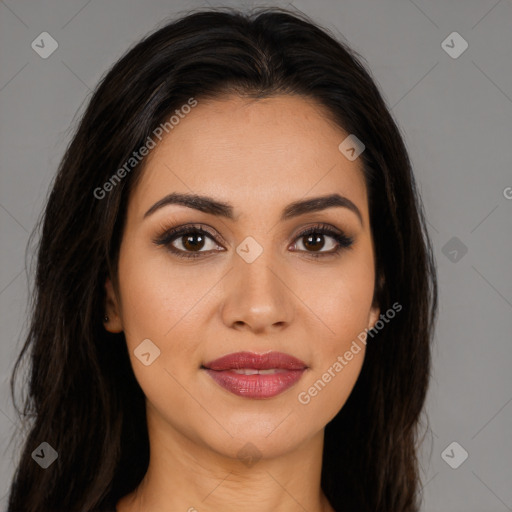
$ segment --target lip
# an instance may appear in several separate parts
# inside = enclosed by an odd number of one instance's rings
[[[280,394],[298,382],[308,367],[304,362],[288,354],[277,352],[270,352],[263,354],[259,354],[248,352],[240,352],[230,354],[204,364],[202,367],[215,382],[228,391],[239,396],[256,399],[270,398]],[[264,371],[265,373],[244,374],[240,371],[255,372]]]

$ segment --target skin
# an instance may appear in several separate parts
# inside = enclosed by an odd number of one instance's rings
[[[306,405],[298,401],[298,394],[309,389],[349,348],[360,333],[373,326],[379,316],[379,307],[372,307],[375,273],[374,248],[369,220],[368,199],[360,159],[349,161],[337,148],[346,136],[314,101],[300,96],[279,96],[262,100],[250,100],[232,96],[201,102],[149,153],[141,180],[130,197],[119,257],[119,297],[115,293],[110,278],[106,282],[106,329],[112,332],[124,331],[134,373],[146,397],[150,455],[149,469],[138,488],[118,502],[117,512],[226,511],[333,511],[319,486],[325,425],[341,410],[355,384],[364,359],[365,344],[349,363]],[[267,352],[273,350],[288,353],[304,361],[308,368],[299,382],[281,394],[264,400],[239,397],[223,389],[200,368],[203,363],[237,351]],[[152,241],[167,227],[201,223],[217,236],[215,241],[207,237],[197,259],[182,259]],[[351,248],[341,249],[340,256],[312,257],[300,230],[321,223],[329,224],[355,239]],[[178,205],[167,205],[144,218],[145,211],[170,192],[205,194],[233,205],[235,221]],[[348,197],[360,210],[363,223],[349,208],[335,207],[280,221],[281,210],[293,201],[335,193]],[[149,339],[162,351],[152,364],[144,366],[133,352],[144,339]],[[248,264],[235,250],[250,235],[264,248],[261,256]],[[261,458],[250,466],[237,454],[248,442],[253,444]],[[175,248],[192,252],[180,235],[172,243]],[[325,253],[337,245],[330,235],[323,235]]]

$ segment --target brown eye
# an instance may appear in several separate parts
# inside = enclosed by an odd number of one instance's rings
[[[324,235],[322,234],[310,234],[302,237],[302,241],[307,250],[318,251],[323,248],[325,244]]]
[[[181,237],[181,243],[184,248],[189,251],[195,251],[199,250],[203,248],[205,244],[205,237],[200,233],[192,233],[194,234],[189,234]]]
[[[179,257],[190,258],[195,258],[220,248],[215,242],[213,235],[201,227],[185,226],[180,227],[169,229],[161,236],[154,241],[154,244],[166,246],[171,252]],[[209,241],[210,247],[207,246]]]
[[[307,229],[298,235],[297,240],[297,245],[301,245],[305,248],[298,250],[308,253],[314,257],[334,255],[338,254],[343,248],[349,248],[353,243],[353,238],[346,236],[343,232],[338,231],[327,225],[314,226]],[[327,243],[327,250],[322,250],[326,245],[326,238],[332,240]]]

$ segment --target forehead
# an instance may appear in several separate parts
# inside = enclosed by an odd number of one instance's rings
[[[298,96],[287,95],[256,100],[233,97],[198,102],[187,114],[183,114],[173,127],[147,156],[142,176],[132,198],[132,208],[146,209],[166,194],[176,191],[206,195],[234,204],[235,215],[244,215],[245,210],[254,212],[254,208],[280,211],[283,205],[304,197],[338,193],[350,198],[361,210],[363,217],[367,216],[366,189],[360,159],[349,161],[337,147],[349,135],[330,120],[324,108],[313,100]]]

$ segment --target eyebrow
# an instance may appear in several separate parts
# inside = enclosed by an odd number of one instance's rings
[[[236,220],[233,213],[233,206],[228,203],[214,199],[210,197],[194,194],[170,193],[158,201],[146,211],[143,218],[146,218],[156,211],[165,206],[175,204],[198,210],[205,213],[222,217],[232,220]],[[284,208],[281,215],[281,221],[287,220],[305,214],[320,211],[334,207],[342,207],[350,210],[357,215],[362,226],[363,220],[361,212],[355,204],[349,199],[339,194],[334,194],[300,200],[291,203]]]

